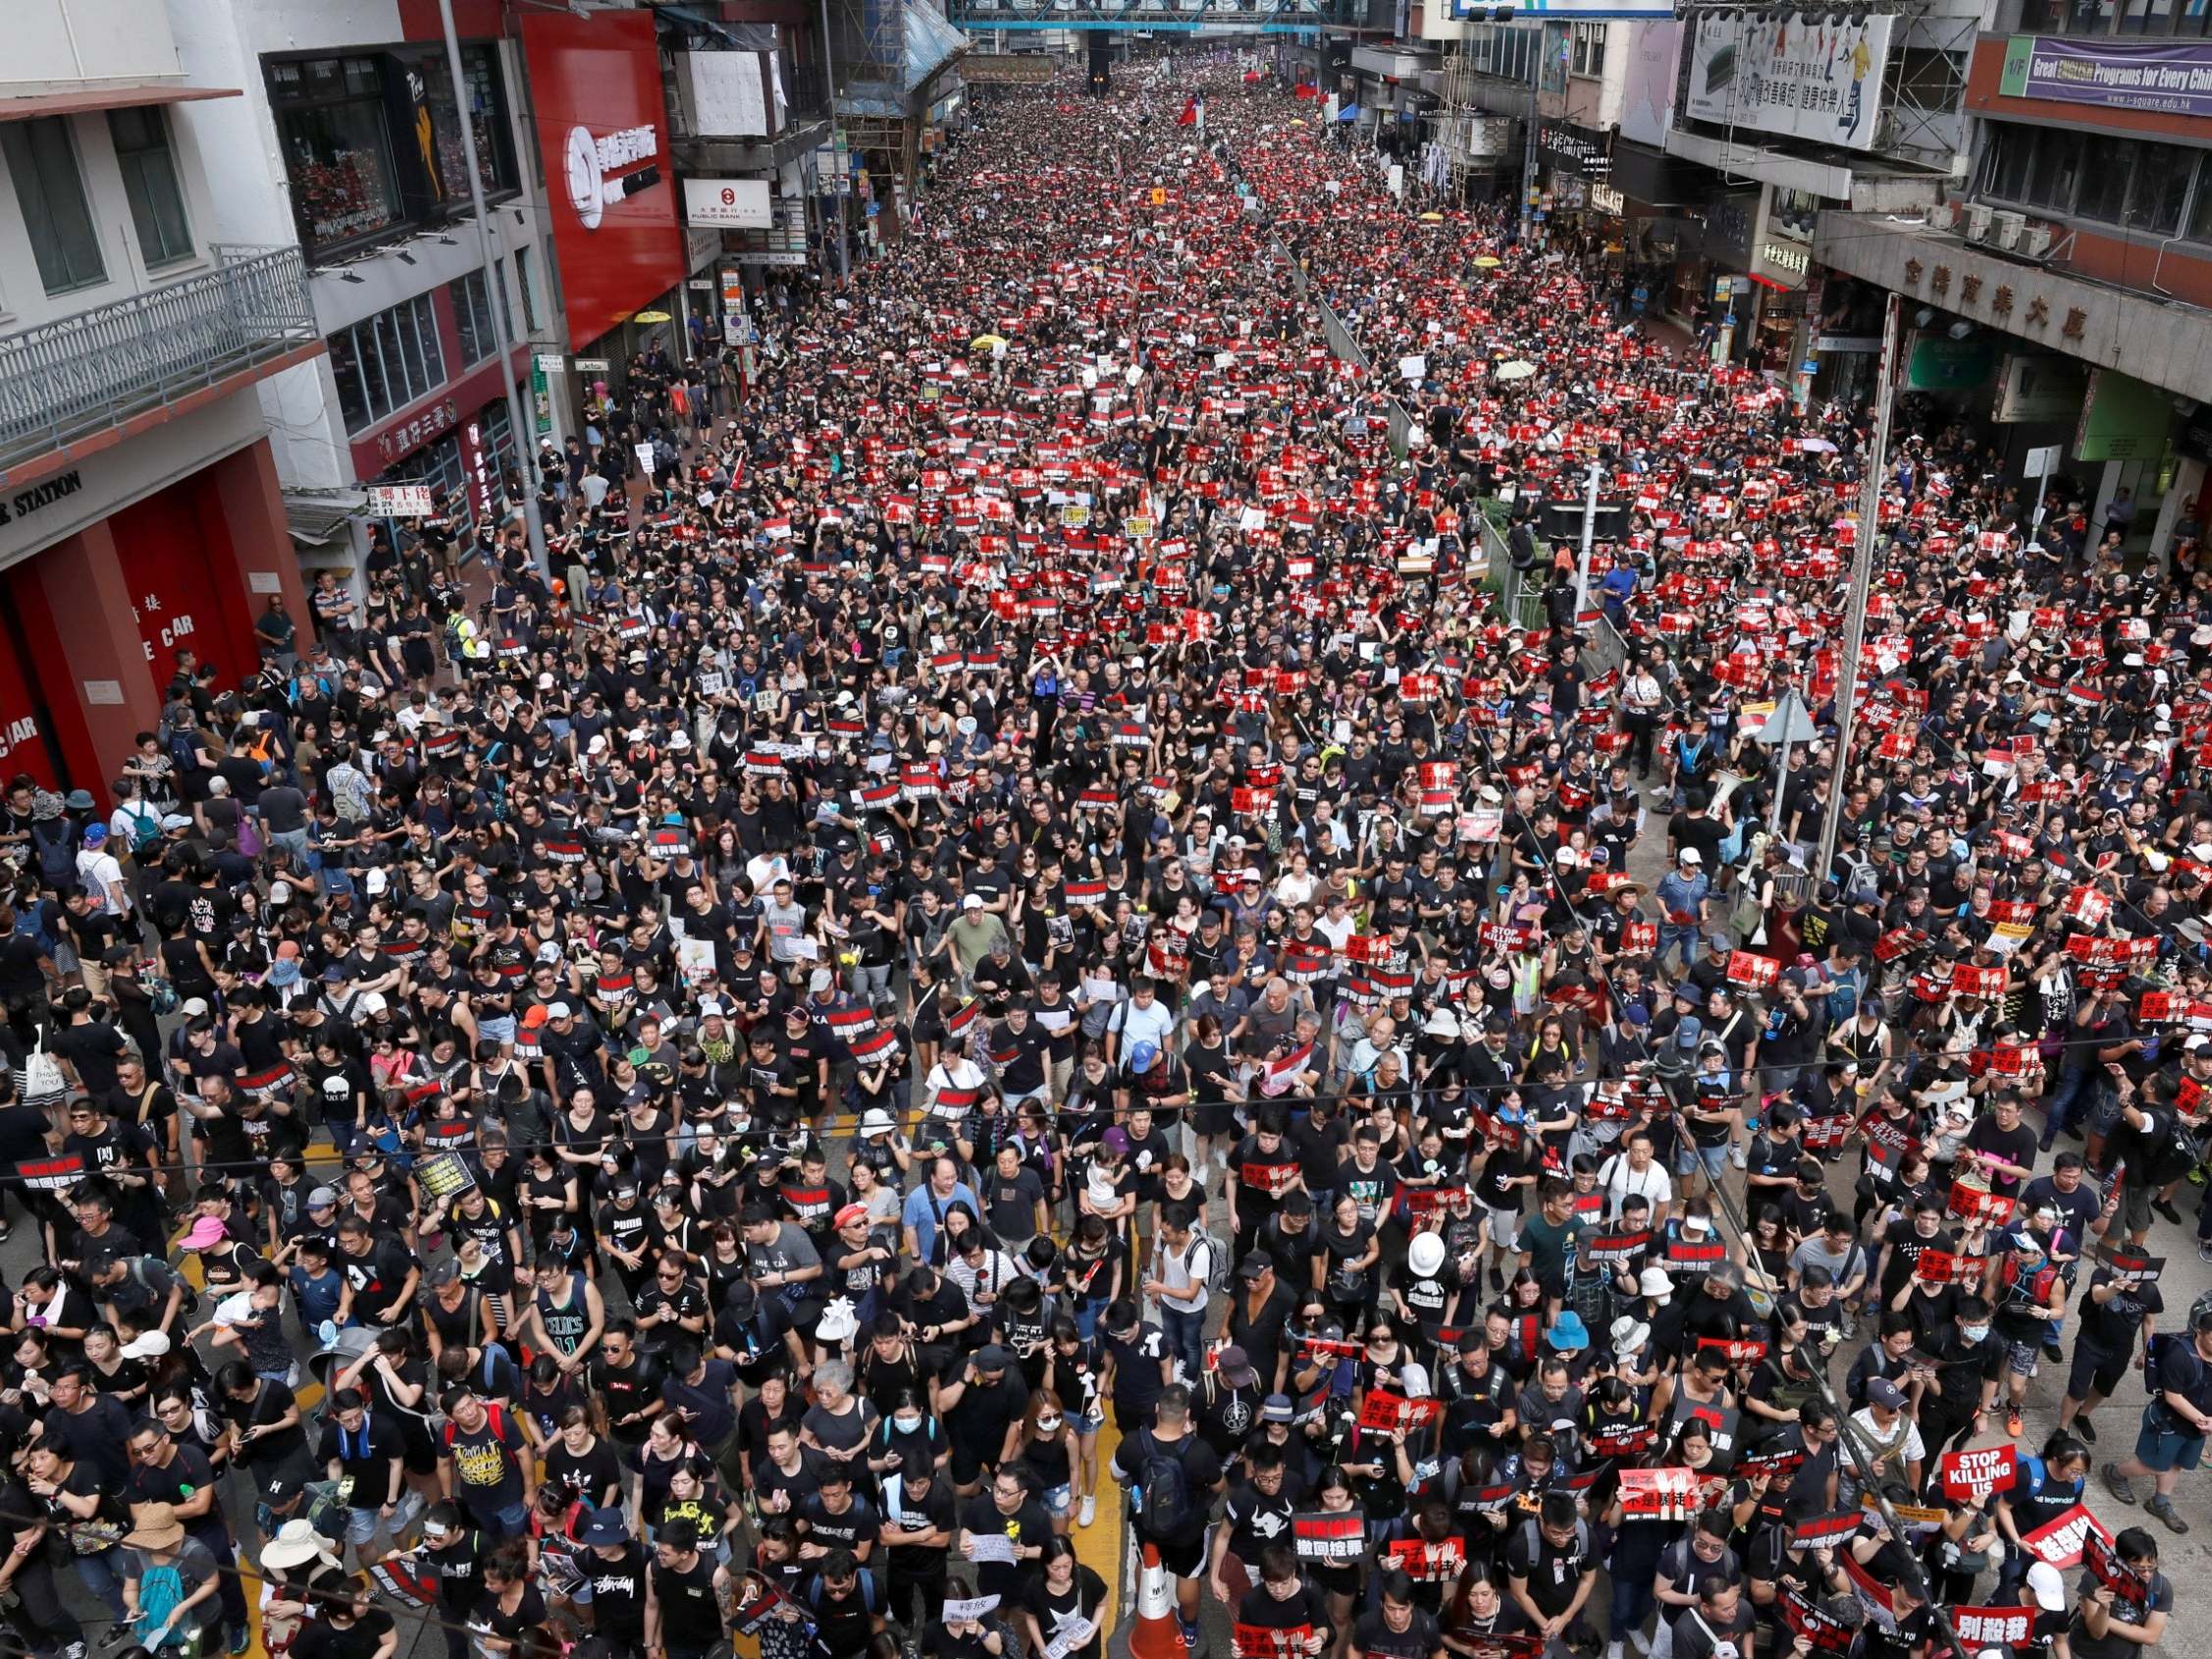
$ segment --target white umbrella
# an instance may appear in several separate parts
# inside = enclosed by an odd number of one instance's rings
[[[1537,365],[1529,361],[1516,359],[1500,364],[1493,372],[1496,380],[1506,383],[1518,382],[1538,373]]]
[[[1837,447],[1832,441],[1818,437],[1811,437],[1800,441],[1799,447],[1804,453],[1830,454],[1837,453]]]

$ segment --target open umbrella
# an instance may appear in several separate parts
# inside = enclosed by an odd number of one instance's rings
[[[1290,118],[1288,124],[1289,126],[1301,128],[1305,126],[1305,122],[1300,118]]]
[[[1472,264],[1479,269],[1489,270],[1500,268],[1502,262],[1499,257],[1490,255],[1483,255],[1473,259]]]
[[[1494,378],[1500,382],[1510,383],[1526,379],[1538,373],[1537,365],[1529,361],[1517,359],[1499,364],[1494,373]]]
[[[1003,337],[988,333],[978,336],[973,341],[971,348],[977,351],[998,349],[1009,344]]]
[[[659,310],[646,310],[634,314],[631,320],[636,323],[649,325],[666,323],[672,320],[669,313]]]
[[[1420,222],[1434,224],[1444,222],[1444,215],[1440,212],[1430,211],[1420,215]]]

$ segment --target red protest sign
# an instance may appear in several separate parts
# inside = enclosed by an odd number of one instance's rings
[[[1944,1495],[1955,1500],[1977,1501],[1994,1492],[2011,1490],[2017,1479],[2018,1466],[2017,1448],[2009,1443],[1995,1446],[1943,1454],[1940,1467]]]
[[[1517,1633],[1496,1633],[1485,1635],[1468,1635],[1458,1637],[1458,1650],[1468,1659],[1536,1659],[1543,1650],[1542,1639],[1533,1635]]]
[[[1943,1285],[1972,1278],[1978,1269],[1975,1266],[1981,1258],[1965,1257],[1949,1251],[1922,1249],[1915,1259],[1914,1276],[1922,1282],[1934,1285]]]
[[[1237,1171],[1239,1186],[1248,1191],[1255,1191],[1269,1200],[1280,1199],[1288,1193],[1298,1178],[1301,1166],[1297,1162],[1278,1163],[1245,1162]]]
[[[1962,1607],[1952,1610],[1951,1618],[1963,1643],[1970,1649],[2003,1645],[2025,1645],[2034,1621],[2034,1609],[2027,1607],[1993,1606],[1989,1607]]]
[[[1731,1365],[1755,1363],[1765,1357],[1768,1345],[1763,1340],[1699,1337],[1697,1347],[1700,1352],[1712,1351],[1720,1353],[1724,1360]]]
[[[1620,1471],[1618,1491],[1625,1519],[1673,1521],[1685,1520],[1699,1512],[1702,1502],[1702,1481],[1697,1472],[1685,1467]]]
[[[1442,1414],[1442,1402],[1431,1398],[1409,1399],[1377,1389],[1369,1391],[1363,1399],[1358,1420],[1359,1426],[1384,1431],[1421,1428],[1438,1419]]]
[[[1659,1430],[1656,1424],[1639,1424],[1634,1426],[1593,1433],[1588,1442],[1588,1449],[1593,1457],[1603,1458],[1636,1457],[1652,1450],[1658,1444]]]
[[[1415,1582],[1454,1583],[1466,1570],[1467,1562],[1462,1541],[1454,1536],[1435,1543],[1416,1537],[1394,1541],[1385,1551],[1389,1564],[1404,1571]]]
[[[1838,1545],[1856,1535],[1861,1524],[1862,1512],[1856,1508],[1814,1517],[1799,1522],[1792,1532],[1791,1545],[1793,1549],[1809,1549]]]
[[[1300,1559],[1319,1561],[1327,1565],[1342,1566],[1357,1562],[1366,1550],[1365,1519],[1360,1512],[1346,1513],[1308,1512],[1292,1515],[1292,1529],[1295,1552]]]
[[[1847,1653],[1852,1645],[1854,1632],[1840,1621],[1813,1604],[1802,1592],[1794,1588],[1784,1588],[1781,1599],[1784,1619],[1794,1635],[1806,1638],[1816,1652]]]
[[[2000,1226],[2009,1220],[2015,1206],[2015,1201],[1955,1179],[1951,1185],[1947,1207],[1951,1212],[1968,1221],[1979,1220]]]
[[[1239,1623],[1233,1625],[1232,1647],[1237,1659],[1270,1659],[1274,1656],[1299,1656],[1317,1653],[1326,1643],[1326,1636],[1308,1624],[1281,1629]]]
[[[2109,1530],[2082,1504],[2076,1504],[2051,1522],[2023,1537],[2022,1542],[2028,1553],[2062,1571],[2070,1569],[2080,1563],[2085,1553],[2084,1539],[2092,1530],[2108,1543],[2112,1540]]]
[[[2098,1581],[2122,1601],[2141,1606],[2147,1603],[2149,1587],[2141,1576],[2121,1561],[2111,1540],[2092,1528],[2083,1534],[2083,1559]]]
[[[1854,1121],[1847,1115],[1809,1118],[1804,1125],[1801,1138],[1808,1151],[1817,1152],[1837,1151],[1849,1142]]]

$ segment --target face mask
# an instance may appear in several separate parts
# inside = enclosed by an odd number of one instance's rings
[[[894,1421],[900,1432],[913,1432],[920,1428],[922,1418],[918,1415],[902,1415],[895,1416]]]
[[[1061,1418],[1040,1418],[1035,1424],[1037,1431],[1041,1433],[1048,1433],[1055,1432],[1061,1425]]]
[[[1978,1325],[1965,1325],[1961,1326],[1962,1334],[1970,1344],[1977,1344],[1982,1341],[1989,1335],[1991,1327],[1985,1323]]]

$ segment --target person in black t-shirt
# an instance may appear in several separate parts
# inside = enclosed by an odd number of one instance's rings
[[[1721,1575],[1712,1573],[1699,1581],[1697,1605],[1683,1611],[1673,1624],[1673,1651],[1681,1659],[1741,1659],[1747,1647],[1746,1638],[1756,1621],[1755,1610],[1738,1583]]]
[[[1324,1593],[1302,1577],[1293,1548],[1287,1544],[1271,1544],[1261,1552],[1259,1563],[1261,1581],[1237,1601],[1236,1623],[1272,1631],[1305,1632],[1292,1645],[1293,1654],[1317,1655],[1326,1649],[1333,1637],[1332,1625]],[[1244,1655],[1240,1659],[1264,1659],[1264,1656]]]
[[[1348,1659],[1444,1659],[1445,1647],[1435,1619],[1415,1605],[1412,1582],[1403,1572],[1392,1568],[1375,1576],[1380,1604],[1359,1616],[1352,1629],[1346,1652]]]

